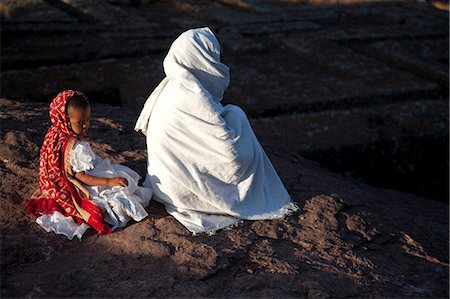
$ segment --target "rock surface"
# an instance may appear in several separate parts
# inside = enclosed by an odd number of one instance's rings
[[[8,297],[299,297],[318,298],[341,297],[355,298],[368,297],[384,297],[439,298],[448,297],[448,205],[397,191],[374,188],[332,173],[312,162],[290,152],[262,143],[290,193],[302,209],[290,217],[269,221],[246,221],[231,230],[223,230],[212,236],[205,235],[193,236],[157,203],[152,201],[147,209],[149,217],[107,236],[98,236],[89,229],[81,242],[45,232],[24,213],[22,203],[37,187],[37,169],[39,148],[45,131],[49,124],[47,104],[1,99],[0,171],[1,183],[1,297]],[[144,137],[132,130],[136,113],[127,109],[94,103],[90,132],[92,148],[102,156],[109,156],[114,163],[124,163],[144,175],[146,158]]]

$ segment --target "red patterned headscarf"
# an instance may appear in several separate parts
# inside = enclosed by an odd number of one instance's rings
[[[25,208],[29,214],[36,216],[43,214],[51,214],[56,211],[66,216],[73,216],[78,223],[88,223],[101,234],[106,234],[111,233],[111,229],[104,221],[102,213],[99,207],[89,200],[89,193],[85,191],[79,181],[74,178],[69,162],[70,158],[70,154],[78,137],[70,128],[70,122],[66,114],[67,102],[75,95],[86,97],[82,92],[71,90],[66,90],[61,92],[52,100],[49,111],[50,117],[52,124],[47,133],[44,139],[40,154],[39,175],[39,188],[25,204]]]

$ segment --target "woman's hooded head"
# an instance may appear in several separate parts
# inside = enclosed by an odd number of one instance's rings
[[[166,76],[170,79],[179,80],[185,87],[194,91],[198,88],[197,84],[200,84],[212,97],[215,101],[220,102],[229,83],[229,67],[220,62],[220,45],[217,39],[211,30],[207,27],[202,28],[191,29],[181,34],[172,44],[164,60],[164,69]]]
[[[219,103],[223,98],[224,93],[229,84],[229,67],[220,62],[220,45],[213,33],[207,26],[202,28],[191,29],[184,32],[172,43],[163,63],[164,69],[166,76],[153,91],[146,101],[135,126],[135,131],[140,131],[146,135],[150,119],[155,104],[163,92],[168,90],[173,91],[175,85],[186,91],[185,95],[196,97],[205,98],[213,103]],[[177,82],[177,84],[169,84],[169,82]]]

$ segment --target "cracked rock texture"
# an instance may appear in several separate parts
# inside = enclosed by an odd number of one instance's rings
[[[357,298],[366,297],[448,297],[448,205],[398,191],[378,189],[332,173],[313,162],[286,151],[263,144],[291,195],[301,207],[299,212],[283,219],[263,221],[245,221],[231,230],[223,230],[212,236],[205,235],[193,236],[157,203],[152,201],[148,208],[149,218],[106,236],[98,236],[90,229],[80,242],[45,232],[26,215],[21,205],[37,186],[37,171],[39,147],[49,122],[47,115],[47,104],[2,99],[0,103],[5,109],[1,114],[2,129],[0,142],[1,210],[0,218],[1,234],[1,297],[261,297],[299,297],[318,298],[341,297]],[[92,148],[102,156],[108,156],[116,163],[123,163],[144,174],[146,161],[144,137],[132,130],[136,115],[131,110],[94,103],[90,132]]]

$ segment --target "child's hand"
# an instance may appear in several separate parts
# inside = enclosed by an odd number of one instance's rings
[[[108,185],[112,187],[117,186],[121,186],[123,187],[128,186],[128,180],[122,177],[115,177],[113,178],[108,178]]]
[[[123,187],[128,186],[128,180],[122,177],[106,178],[102,177],[98,177],[87,174],[83,171],[75,173],[75,177],[83,183],[92,186],[110,186],[112,187],[117,186],[121,186]]]

